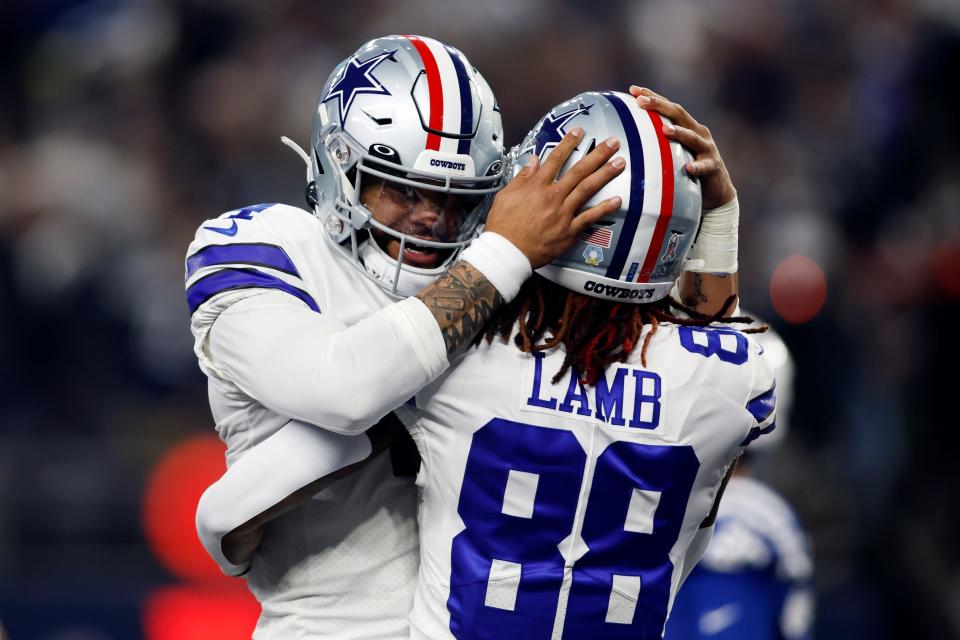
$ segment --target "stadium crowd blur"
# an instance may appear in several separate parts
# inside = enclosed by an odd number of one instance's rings
[[[5,0],[0,14],[0,613],[12,640],[159,639],[149,625],[152,593],[192,578],[175,566],[179,552],[146,543],[181,489],[167,486],[167,498],[149,499],[150,478],[162,456],[194,437],[214,438],[203,378],[195,363],[182,284],[184,251],[200,221],[246,204],[279,201],[303,206],[303,163],[279,142],[281,134],[306,142],[318,92],[333,65],[370,37],[387,33],[425,33],[456,45],[482,70],[498,96],[510,145],[549,107],[579,91],[642,84],[680,101],[715,133],[742,200],[741,277],[744,305],[773,324],[794,352],[798,380],[789,437],[782,448],[757,460],[756,469],[795,505],[814,542],[818,638],[960,638],[960,442],[956,404],[960,285],[960,5],[953,0],[497,0],[447,1]],[[190,472],[168,464],[167,480]]]

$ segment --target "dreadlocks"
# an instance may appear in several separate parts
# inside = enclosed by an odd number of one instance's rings
[[[650,327],[641,345],[641,363],[646,366],[646,350],[661,321],[686,326],[704,326],[714,322],[750,324],[755,320],[746,316],[726,316],[737,296],[730,296],[719,311],[712,315],[703,314],[669,297],[647,304],[626,304],[599,299],[568,290],[534,273],[524,285],[518,295],[511,303],[500,308],[491,320],[484,335],[489,343],[498,335],[506,343],[518,323],[519,329],[514,342],[525,353],[545,351],[563,343],[566,352],[562,367],[552,380],[557,383],[573,365],[584,384],[594,385],[610,364],[624,361],[637,347],[645,326]],[[759,333],[767,330],[767,325],[744,329],[743,333]],[[680,311],[687,317],[677,316],[673,311]],[[543,340],[548,329],[552,335]]]

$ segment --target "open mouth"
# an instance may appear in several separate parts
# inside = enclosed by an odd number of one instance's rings
[[[434,268],[440,266],[450,254],[450,249],[440,249],[421,245],[408,241],[405,245],[401,261],[405,264],[420,268]],[[399,241],[392,240],[391,244],[396,244],[395,251],[399,253]]]

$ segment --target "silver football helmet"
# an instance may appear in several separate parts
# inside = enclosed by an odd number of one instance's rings
[[[668,295],[683,267],[684,260],[696,236],[701,216],[701,195],[699,183],[684,171],[683,166],[692,157],[680,144],[666,139],[661,129],[667,119],[655,112],[642,110],[631,95],[614,92],[585,92],[553,108],[511,153],[511,174],[518,172],[534,153],[544,160],[569,129],[579,125],[586,132],[583,141],[567,162],[568,168],[609,136],[622,141],[617,156],[627,160],[624,171],[601,189],[584,207],[588,208],[618,194],[622,199],[621,208],[591,227],[564,255],[537,271],[546,278],[571,290],[600,298],[638,303],[654,302]]]
[[[503,185],[504,162],[501,115],[489,85],[460,51],[430,38],[410,35],[381,37],[370,41],[336,67],[323,88],[316,111],[311,139],[308,197],[334,246],[367,276],[395,296],[413,295],[443,272],[475,235],[496,193]],[[388,197],[387,207],[396,213],[397,223],[373,217],[378,201]],[[399,259],[393,259],[383,247],[394,241],[399,244]],[[414,219],[410,213],[416,206],[434,213]]]

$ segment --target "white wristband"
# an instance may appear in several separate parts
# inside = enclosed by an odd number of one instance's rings
[[[489,280],[508,303],[515,298],[523,284],[532,275],[532,267],[527,257],[514,245],[504,237],[494,232],[485,231],[462,252],[460,259],[468,262]]]
[[[735,273],[738,269],[738,247],[739,205],[738,200],[735,196],[730,202],[715,209],[704,211],[700,230],[696,242],[691,249],[684,266],[685,271],[725,274]]]

